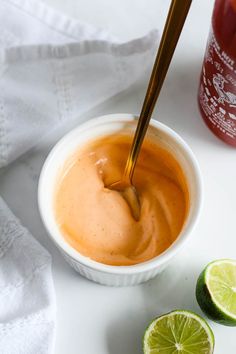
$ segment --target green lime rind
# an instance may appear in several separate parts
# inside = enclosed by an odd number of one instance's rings
[[[209,285],[209,280],[211,276],[210,272],[211,272],[213,266],[228,263],[235,266],[235,273],[236,271],[236,261],[228,259],[220,259],[222,260],[217,260],[210,263],[206,266],[200,275],[197,281],[196,288],[196,298],[199,305],[202,310],[206,315],[210,319],[216,322],[226,326],[236,326],[236,315],[228,312],[225,308],[224,304],[219,303]],[[236,286],[236,276],[235,278],[235,288]],[[235,305],[236,308],[236,302]]]
[[[170,354],[174,353],[179,354],[213,354],[215,342],[213,333],[207,322],[202,317],[191,311],[185,310],[175,310],[173,311],[158,317],[151,322],[144,333],[143,342],[143,350],[144,354]]]

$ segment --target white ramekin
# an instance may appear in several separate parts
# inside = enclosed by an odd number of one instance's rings
[[[162,271],[181,248],[190,236],[199,216],[202,202],[202,180],[198,164],[191,150],[181,137],[172,130],[163,124],[155,120],[151,120],[148,132],[148,136],[161,144],[174,155],[181,165],[187,180],[190,196],[190,206],[189,213],[182,230],[175,242],[164,252],[160,255],[146,262],[130,266],[113,266],[102,264],[82,255],[68,244],[64,239],[55,220],[53,206],[53,202],[55,187],[55,181],[68,156],[80,146],[95,138],[113,133],[125,131],[130,133],[134,132],[136,125],[136,116],[129,114],[112,114],[93,119],[75,128],[58,142],[47,157],[41,172],[38,190],[38,200],[41,217],[49,235],[61,252],[64,257],[71,266],[83,276],[93,281],[110,286],[126,286],[135,285],[148,280],[152,278]]]

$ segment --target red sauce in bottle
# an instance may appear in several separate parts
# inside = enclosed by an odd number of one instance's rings
[[[208,126],[213,132],[217,136],[227,143],[236,147],[236,0],[216,0],[212,20],[212,25],[206,51],[200,80],[199,93],[198,97],[200,110],[203,118]]]

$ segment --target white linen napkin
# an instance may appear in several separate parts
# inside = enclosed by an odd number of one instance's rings
[[[133,84],[151,65],[154,59],[153,53],[156,48],[157,32],[152,30],[147,36],[124,43],[119,43],[103,30],[98,30],[90,26],[80,24],[54,12],[38,1],[20,0],[1,0],[0,7],[0,126],[1,133],[0,146],[0,167],[5,165],[29,149],[34,144],[50,129],[75,118],[79,120],[81,114]]]
[[[80,120],[83,113],[133,84],[151,65],[157,44],[157,34],[154,30],[144,37],[127,42],[121,43],[107,32],[65,17],[36,0],[0,0],[0,167],[5,166],[32,147],[49,131],[74,119]],[[41,354],[52,353],[55,334],[55,299],[51,273],[51,257],[34,239],[12,214],[0,198],[0,354]]]
[[[47,251],[40,245],[20,223],[7,207],[3,200],[0,197],[0,354],[39,354],[52,353],[54,343],[55,321],[55,299],[51,271],[51,258]]]

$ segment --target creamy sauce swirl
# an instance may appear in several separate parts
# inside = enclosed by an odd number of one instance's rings
[[[105,186],[120,179],[122,174],[132,138],[124,135],[111,135],[91,142],[76,151],[66,162],[63,170],[59,175],[55,193],[55,216],[64,237],[68,243],[82,254],[96,261],[111,265],[132,265],[149,260],[166,250],[177,238],[183,226],[188,209],[188,193],[184,176],[179,164],[171,154],[159,146],[150,141],[145,141],[137,164],[133,181],[138,191],[141,204],[141,216],[139,221],[135,221],[126,202],[118,192],[109,190]]]

